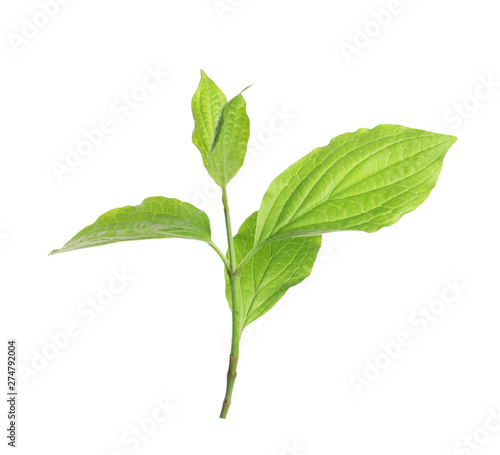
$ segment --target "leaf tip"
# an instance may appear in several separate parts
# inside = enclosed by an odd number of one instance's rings
[[[440,134],[440,135],[444,141],[444,144],[447,150],[447,151],[456,143],[458,139],[456,136],[452,135],[444,134]]]
[[[253,83],[249,85],[243,89],[241,91],[239,94],[240,95],[242,95],[244,91],[245,92],[248,89],[252,87],[255,84]]]
[[[458,139],[456,136],[443,133],[441,133],[431,132],[437,136],[440,136],[445,139],[450,143],[450,146],[454,144]]]

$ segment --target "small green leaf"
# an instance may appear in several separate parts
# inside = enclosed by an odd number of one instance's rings
[[[208,154],[208,169],[210,174],[219,186],[225,187],[230,180],[235,176],[243,164],[250,133],[250,123],[246,111],[246,103],[241,93],[225,104],[219,117],[216,130],[211,148]]]
[[[51,254],[64,252],[125,241],[148,239],[171,238],[181,238],[199,240],[211,243],[211,237],[210,223],[206,214],[190,204],[175,199],[162,197],[151,197],[146,199],[139,206],[128,206],[111,210],[99,217],[95,223],[82,230],[60,249],[53,250]]]
[[[262,243],[273,239],[320,234],[331,231],[354,230],[373,232],[397,222],[404,214],[417,208],[428,196],[435,185],[441,169],[443,159],[448,150],[456,141],[455,137],[392,125],[380,125],[373,129],[363,129],[336,137],[327,146],[318,148],[291,166],[272,182],[263,199],[257,220],[256,243]]]
[[[239,292],[241,296],[243,314],[242,323],[243,328],[270,310],[283,296],[289,288],[298,284],[310,275],[314,263],[321,244],[321,235],[308,237],[290,238],[270,242],[258,248],[242,267],[239,288],[234,292]],[[257,212],[255,212],[243,223],[234,239],[236,256],[238,262],[248,255],[254,246]],[[226,297],[231,305],[231,296],[228,277],[226,271]]]
[[[201,77],[199,85],[192,99],[192,110],[195,123],[192,138],[193,143],[197,146],[201,153],[205,167],[208,169],[208,155],[214,136],[215,131],[220,113],[227,100],[224,94],[214,82],[206,75],[204,71],[201,71]]]

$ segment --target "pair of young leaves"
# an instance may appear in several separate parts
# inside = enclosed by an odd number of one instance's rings
[[[241,329],[268,311],[288,290],[310,274],[320,246],[322,233],[345,230],[373,232],[397,222],[402,215],[415,209],[426,199],[436,183],[444,157],[457,138],[395,125],[380,125],[373,129],[363,129],[336,137],[328,145],[316,149],[291,166],[272,182],[264,197],[259,211],[254,213],[243,223],[234,239],[236,259],[241,276],[236,291],[241,296],[242,308]],[[164,238],[184,238],[204,241],[217,250],[211,239],[210,221],[205,213],[188,203],[162,197],[151,197],[136,207],[129,206],[109,211],[74,237],[62,248],[51,253],[57,253],[130,240]],[[249,137],[249,124],[245,101],[241,93],[229,101],[215,83],[202,72],[200,82],[192,101],[194,121],[193,142],[199,149],[208,172],[223,190],[243,164]],[[230,303],[230,292],[226,285],[226,294]]]

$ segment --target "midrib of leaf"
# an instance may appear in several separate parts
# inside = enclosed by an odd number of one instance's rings
[[[370,214],[370,211],[358,214],[358,215],[341,218],[338,219],[334,222],[339,222],[365,216],[370,216],[370,219],[361,223],[344,226],[341,230],[349,230],[368,224],[380,216],[388,217],[388,213],[382,214]],[[394,199],[400,196],[404,192],[411,192],[416,187],[425,183],[435,177],[431,174],[427,179],[423,180],[399,193],[384,202],[385,205]],[[287,235],[286,229],[281,236],[273,237],[273,239],[282,239],[297,236],[297,234]],[[396,207],[399,208],[409,204],[419,196],[419,193],[415,193],[415,197],[409,201],[405,201],[400,205]],[[320,226],[324,224],[324,222],[307,225],[308,230],[313,228],[315,226]],[[427,167],[418,172],[424,172],[429,166]],[[430,164],[434,164],[440,160],[436,160]],[[393,212],[395,208],[391,208],[391,212]],[[306,212],[302,217],[308,214]],[[294,221],[294,222],[298,221],[300,218]],[[330,230],[329,228],[325,232]]]
[[[217,134],[222,134],[220,145],[221,149],[227,148],[226,137],[232,138],[234,130],[237,129],[237,140],[232,142],[235,144],[239,144],[241,138],[242,132],[242,128],[240,127],[237,128],[235,119],[236,117],[236,112],[228,114],[228,119],[230,126],[230,134],[226,135],[222,133],[221,129],[215,131],[215,133],[211,148],[208,156],[208,160],[210,160],[210,153],[214,147]],[[227,164],[230,158],[229,154],[224,154],[222,162],[222,174],[226,177],[227,174]],[[223,109],[221,109],[219,121],[222,121]],[[226,178],[224,177],[224,183],[227,184]]]
[[[266,245],[270,248],[270,259],[268,260],[259,280],[257,286],[255,286],[255,271],[254,273],[255,255],[252,259],[252,271],[253,287],[254,291],[253,296],[248,306],[245,311],[245,316],[244,321],[246,322],[249,316],[253,314],[258,309],[265,305],[265,303],[270,301],[276,295],[283,291],[286,286],[282,285],[260,305],[254,308],[252,308],[262,288],[269,285],[277,280],[287,271],[290,264],[293,264],[298,255],[301,254],[301,248],[297,249],[292,259],[289,260],[281,272],[269,281],[264,283],[263,281],[269,268],[277,258],[278,255],[289,245],[290,241],[276,241],[279,245],[276,246],[277,249],[273,251],[273,242]],[[307,260],[307,256],[305,255],[300,264],[300,266],[296,266],[292,276],[295,277],[298,268]]]
[[[203,86],[204,90],[200,90],[199,97],[197,101],[197,110],[193,109],[193,113],[195,118],[195,126],[198,122],[204,128],[195,128],[194,133],[194,137],[196,137],[196,145],[201,149],[202,157],[206,167],[208,163],[208,155],[210,148],[210,144],[212,144],[217,123],[218,116],[214,119],[215,106],[220,105],[219,114],[227,102],[225,95],[220,90],[206,74],[202,72],[203,74],[200,82]],[[210,81],[215,85],[214,90],[211,89]],[[212,134],[208,133],[212,130]]]
[[[327,166],[322,173],[317,176],[312,173],[307,176],[292,192],[289,196],[287,202],[299,198],[296,194],[299,189],[303,186],[308,186],[313,181],[312,186],[308,189],[306,194],[302,197],[302,202],[294,215],[289,219],[285,221],[287,223],[293,220],[293,217],[300,211],[311,192],[315,189],[317,185],[321,180],[334,166],[339,165],[343,160],[348,158],[353,159],[349,154],[353,152],[359,142],[359,138],[344,143],[341,147],[345,147],[349,144],[355,143],[352,147],[350,146],[349,151],[345,152],[342,156],[334,157],[334,161]],[[306,210],[309,212],[317,206],[320,205],[330,198],[331,193],[340,185],[347,175],[348,175],[364,162],[377,154],[386,150],[386,148],[377,150],[361,161],[356,163],[354,167],[348,170],[344,169],[345,174],[341,181],[337,185],[332,188],[332,190],[325,200]],[[364,148],[368,147],[374,143],[380,141],[381,138],[367,142],[361,146]],[[335,153],[330,154],[325,154],[325,157],[317,167],[321,166],[325,161]],[[391,147],[399,144],[405,141],[406,139],[389,144]],[[321,148],[320,152],[324,152],[326,147]],[[399,135],[394,135],[394,137],[400,136],[406,133],[402,133]],[[278,223],[277,221],[273,227],[273,231]],[[285,204],[282,211],[286,208],[286,204]]]
[[[318,176],[309,174],[290,194],[286,203],[281,210],[280,215],[285,212],[288,202],[299,198],[296,193],[304,186],[310,185],[313,178],[316,178],[314,182],[301,199],[302,203],[293,215],[283,218],[279,215],[274,223],[269,235],[271,235],[281,228],[276,229],[277,225],[291,224],[326,202],[334,196],[337,196],[351,187],[361,183],[363,180],[368,179],[401,163],[429,150],[444,144],[449,141],[440,142],[428,147],[387,166],[341,190],[339,193],[333,194],[348,175],[364,162],[378,154],[385,152],[387,148],[418,138],[433,137],[430,135],[420,135],[406,138],[392,143],[381,149],[377,150],[358,163],[351,169],[347,171],[341,181],[336,184],[328,196],[320,202],[300,213],[309,194],[314,191],[317,185],[328,172],[345,158],[354,150],[352,149],[344,155],[333,162]],[[440,159],[439,158],[419,171],[405,178],[376,189],[356,194],[351,196],[367,194],[385,187],[405,180],[414,176],[420,172],[425,170]],[[379,139],[368,142],[361,147],[365,147],[381,140]],[[320,166],[328,159],[329,155],[325,153],[326,157],[316,166]],[[344,146],[353,142],[358,143],[359,139],[344,143]],[[280,195],[286,187],[286,186],[280,191]],[[405,134],[393,135],[396,137]],[[338,220],[347,219],[349,217]]]
[[[429,167],[430,167],[440,160],[439,158],[429,163],[426,167],[406,177],[396,181],[369,191],[367,191],[350,195],[344,198],[346,200],[360,196],[365,195],[376,192],[390,186],[395,185],[404,181],[412,178],[418,174],[427,171]],[[298,221],[302,218],[306,216],[313,210],[319,207],[323,204],[328,203],[331,197],[329,197],[317,204],[312,207],[308,211],[303,213],[296,217],[292,217],[288,224],[291,224]],[[404,188],[403,192],[398,193],[397,195],[390,199],[384,202],[384,206],[388,202],[389,202],[396,197],[398,197],[404,192],[410,192],[412,188],[413,188],[424,182],[425,180],[420,182],[412,187],[408,188]],[[351,217],[347,217],[345,218],[339,218],[338,221],[342,221]],[[347,190],[352,186],[362,182],[360,181],[345,189]],[[334,196],[338,196],[346,190],[342,190],[343,191]],[[383,170],[389,169],[392,165],[390,166]],[[397,163],[405,161],[403,160]]]
[[[259,285],[256,290],[254,298],[251,300],[253,301],[262,288],[263,286],[267,286],[271,283],[273,282],[281,276],[286,270],[289,265],[296,259],[300,252],[300,248],[298,251],[296,251],[291,261],[289,261],[286,267],[277,275],[269,281],[265,283],[263,283],[263,281],[265,274],[269,268],[275,258],[276,257],[271,257],[271,258],[266,266],[265,272],[259,281]],[[284,249],[282,248],[281,252]]]
[[[319,163],[315,163],[315,167],[317,168],[322,165],[328,158],[332,158],[334,160],[332,164],[321,174],[318,180],[320,180],[326,173],[332,167],[339,161],[347,156],[346,154],[337,157],[326,153],[324,157]],[[313,177],[311,173],[305,177],[290,194],[287,201],[283,206],[280,213],[281,214],[284,210],[287,204],[295,198],[291,197],[297,192],[300,187],[305,186]],[[283,193],[287,189],[287,185],[284,185],[283,187],[275,198],[274,197],[275,201],[279,200]],[[345,148],[349,144],[353,142],[359,142],[359,139],[352,139],[348,141],[339,146]],[[275,220],[273,225],[268,231],[273,232],[276,226],[280,220],[279,215]],[[331,144],[324,147],[320,147],[316,152],[318,155]],[[269,208],[270,212],[274,206]],[[264,230],[265,224],[261,230],[262,231]],[[303,198],[302,205],[304,200],[306,198]],[[352,151],[354,147],[349,150]],[[266,225],[267,223],[268,217],[266,220]],[[310,193],[311,189],[307,192]],[[316,155],[315,159],[318,157]],[[260,237],[262,233],[261,231]]]
[[[286,245],[283,245],[281,249],[277,251],[273,252],[272,249],[272,244],[268,244],[267,246],[269,247],[270,258],[267,262],[265,267],[258,282],[258,286],[256,287],[254,281],[254,286],[253,286],[255,294],[257,294],[262,287],[263,283],[262,282],[270,266],[275,258],[276,255],[283,251],[284,248],[286,248]],[[254,271],[255,257],[252,261],[252,276],[255,276]],[[265,283],[264,285],[266,285],[269,283]],[[282,243],[281,241],[278,243]]]
[[[245,315],[245,323],[248,319],[252,319],[253,314],[254,315],[260,313],[258,310],[266,309],[265,308],[269,301],[272,301],[274,298],[285,290],[286,292],[286,286],[280,286],[278,289],[259,305],[253,308],[252,308],[254,301],[255,301],[260,290],[256,292],[249,307],[249,311],[251,307],[253,311],[249,312],[247,311]],[[285,272],[287,268],[284,268],[284,270],[269,282],[265,284],[266,286],[277,280]],[[299,250],[294,256],[292,260],[287,266],[294,261],[301,251]],[[292,278],[295,278],[299,266],[293,272]],[[307,260],[305,255],[300,264],[300,266]],[[258,318],[258,317],[253,319],[254,320]]]
[[[174,231],[181,229],[201,236],[199,230],[191,225],[191,223],[186,223],[186,221],[176,217],[171,217],[173,222],[177,222],[178,224],[174,226],[167,226],[160,222],[156,221],[140,221],[134,222],[126,221],[111,223],[96,227],[92,229],[92,234],[104,231],[108,232],[112,231],[115,232],[127,230],[131,230],[130,226],[133,222],[133,228],[139,228],[146,229],[152,232],[159,231],[163,231],[167,232]],[[157,227],[160,229],[154,229],[151,227]]]
[[[216,93],[209,93],[209,84],[207,80],[205,80],[204,83],[209,95],[206,99],[208,101],[210,108],[210,115],[207,116],[210,123],[211,124],[207,125],[207,121],[202,114],[201,117],[206,131],[214,131],[217,121],[213,122],[213,114],[214,110],[213,105],[218,101],[218,97]],[[200,101],[204,97],[200,94]],[[222,102],[221,112],[224,106]],[[210,137],[206,138],[210,141]],[[208,153],[209,149],[205,152]]]
[[[371,175],[363,178],[336,193],[333,191],[329,197],[339,196],[346,191],[352,187],[381,173],[389,169],[398,165],[407,160],[414,158],[419,155],[428,151],[433,148],[438,147],[446,143],[448,141],[444,141],[434,145],[396,162],[384,168],[380,169]],[[405,180],[405,178],[393,182],[377,188],[377,190],[384,188],[393,184],[397,184],[401,181]],[[422,170],[426,169],[432,164],[436,162],[441,160],[441,158],[437,158],[424,168]],[[371,190],[367,192],[357,193],[350,196],[354,196],[363,194],[368,193],[375,190]],[[339,183],[335,189],[337,189],[341,184],[345,178],[345,176]],[[418,171],[408,177],[411,177],[419,173],[421,171]],[[356,167],[357,167],[363,163],[359,163]]]

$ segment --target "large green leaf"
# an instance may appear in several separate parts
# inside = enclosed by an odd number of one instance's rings
[[[392,125],[380,125],[373,129],[363,129],[336,137],[325,147],[318,148],[291,166],[272,182],[263,199],[259,212],[256,231],[256,244],[279,238],[314,235],[331,231],[354,230],[373,232],[397,222],[402,215],[413,210],[425,201],[437,181],[445,154],[456,141],[455,137]]]
[[[139,206],[128,206],[111,210],[99,217],[95,223],[82,230],[60,249],[52,250],[52,254],[114,243],[124,241],[165,238],[182,238],[199,240],[211,243],[211,236],[210,223],[206,214],[192,205],[175,199],[162,197],[152,197],[145,199]]]
[[[224,94],[214,82],[206,75],[204,71],[201,71],[201,78],[197,89],[192,100],[192,110],[195,123],[192,138],[193,143],[197,146],[201,153],[205,167],[208,169],[208,155],[212,142],[220,113],[227,100]]]
[[[210,174],[219,186],[225,187],[230,180],[235,176],[243,164],[250,133],[250,123],[246,111],[246,103],[241,93],[225,104],[220,114],[211,148],[208,155],[208,169]]]
[[[257,249],[241,268],[241,278],[238,282],[239,289],[233,291],[240,293],[243,313],[242,318],[242,329],[268,311],[277,303],[290,287],[295,286],[309,276],[321,244],[321,236],[290,238],[270,242]],[[254,245],[257,216],[257,211],[243,223],[234,239],[237,262],[240,262],[252,249]],[[226,297],[231,305],[231,295],[226,271]]]

